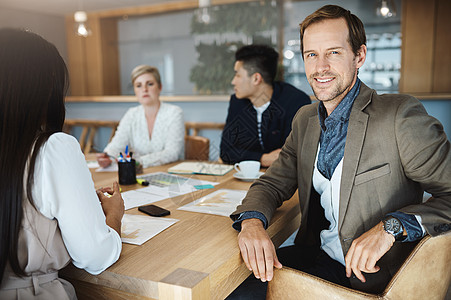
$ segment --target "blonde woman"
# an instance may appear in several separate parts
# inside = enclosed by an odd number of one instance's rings
[[[117,130],[112,140],[105,148],[103,153],[96,155],[100,166],[105,167],[111,164],[112,160],[108,156],[118,157],[120,152],[124,153],[126,146],[133,152],[133,156],[144,168],[169,163],[183,158],[184,142],[184,137],[185,133],[182,109],[174,105],[160,102],[159,98],[162,86],[159,72],[157,68],[146,65],[140,65],[135,67],[131,74],[132,83],[134,87],[134,91],[140,105],[129,109],[121,120]]]

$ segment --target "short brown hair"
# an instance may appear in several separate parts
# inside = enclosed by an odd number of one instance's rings
[[[300,43],[301,53],[303,54],[304,47],[303,46],[303,39],[305,31],[307,27],[315,23],[328,19],[338,19],[343,18],[346,22],[349,30],[348,41],[354,53],[357,55],[358,51],[362,45],[366,45],[366,36],[364,27],[362,21],[356,16],[349,11],[339,6],[333,5],[325,5],[317,10],[313,13],[306,17],[304,21],[300,25]]]
[[[161,81],[160,74],[157,68],[155,67],[150,66],[146,65],[138,65],[132,70],[131,75],[131,80],[133,85],[136,78],[144,74],[149,73],[153,75],[156,81],[160,88],[161,88]]]

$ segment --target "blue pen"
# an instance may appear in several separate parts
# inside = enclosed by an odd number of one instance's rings
[[[126,145],[125,152],[126,157],[128,154],[128,145]]]

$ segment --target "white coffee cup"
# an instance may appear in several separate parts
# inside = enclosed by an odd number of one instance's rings
[[[255,178],[259,174],[260,168],[260,162],[258,161],[246,160],[248,161],[241,161],[240,163],[236,163],[234,166],[235,170],[240,173],[245,178]]]

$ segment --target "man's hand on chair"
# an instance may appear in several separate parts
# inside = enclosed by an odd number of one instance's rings
[[[391,248],[395,240],[394,236],[386,232],[383,228],[382,221],[371,229],[353,241],[349,250],[345,257],[346,269],[346,276],[349,277],[354,273],[359,280],[366,283],[366,279],[361,272],[370,273],[378,272],[380,268],[376,264],[379,259]]]

